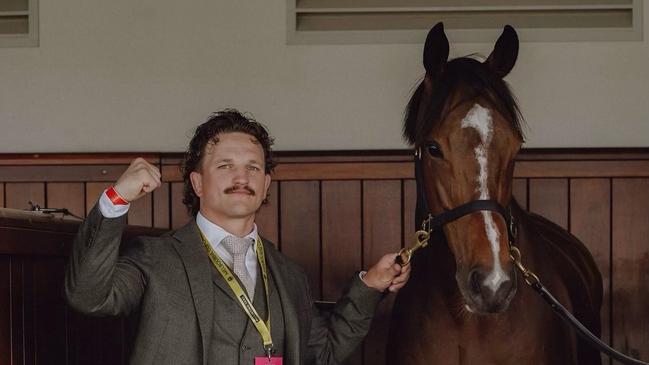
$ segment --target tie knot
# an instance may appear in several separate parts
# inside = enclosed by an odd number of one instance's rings
[[[252,244],[251,240],[248,238],[241,238],[230,235],[221,240],[223,245],[225,249],[233,255],[233,256],[244,255]]]

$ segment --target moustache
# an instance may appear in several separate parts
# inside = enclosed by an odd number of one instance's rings
[[[225,194],[230,194],[235,192],[239,190],[245,190],[249,195],[254,196],[256,195],[255,191],[253,189],[246,185],[247,186],[233,186],[226,189],[224,191]]]

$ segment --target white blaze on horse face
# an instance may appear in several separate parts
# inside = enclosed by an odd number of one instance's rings
[[[480,134],[481,144],[474,149],[479,168],[478,185],[478,190],[480,194],[480,199],[489,199],[488,184],[488,160],[487,156],[488,152],[488,147],[492,139],[493,133],[493,121],[489,110],[476,103],[469,111],[461,122],[461,128],[473,128]],[[492,213],[493,212],[481,211],[485,224],[485,229],[491,248],[493,255],[493,269],[486,278],[484,284],[488,287],[495,293],[502,283],[506,282],[509,278],[507,274],[503,271],[498,259],[500,250],[499,245],[499,233],[496,228]]]

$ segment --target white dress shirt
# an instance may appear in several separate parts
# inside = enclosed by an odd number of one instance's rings
[[[199,212],[196,217],[196,223],[212,247],[227,266],[232,270],[233,264],[233,258],[229,251],[225,248],[221,242],[224,238],[231,235],[235,236],[216,224],[210,221]],[[244,237],[254,242],[248,249],[245,256],[245,266],[254,284],[256,283],[258,268],[256,249],[257,226],[253,223],[253,228],[251,232]]]

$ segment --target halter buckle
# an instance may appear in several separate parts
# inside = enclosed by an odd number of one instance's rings
[[[424,231],[428,233],[430,236],[430,234],[432,230],[431,223],[434,217],[429,213],[426,219],[423,220],[421,226],[420,231]],[[416,236],[419,231],[415,233]]]

